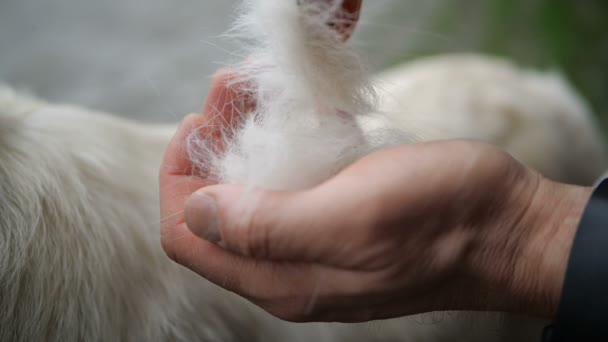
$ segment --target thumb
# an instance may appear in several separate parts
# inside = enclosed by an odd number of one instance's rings
[[[199,190],[190,197],[186,204],[184,216],[188,227],[197,236],[217,244],[238,254],[259,258],[286,261],[313,262],[327,262],[332,258],[331,252],[335,250],[335,242],[343,240],[346,228],[353,229],[353,215],[343,206],[336,204],[341,202],[333,196],[322,195],[317,191],[289,192],[269,192],[246,189],[240,186],[228,185],[218,185]],[[333,194],[339,195],[340,191]]]

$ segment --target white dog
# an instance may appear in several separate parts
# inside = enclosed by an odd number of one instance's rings
[[[133,122],[75,107],[52,105],[18,94],[7,88],[0,88],[0,341],[431,341],[536,341],[542,326],[532,319],[483,314],[454,316],[443,314],[361,325],[293,324],[278,321],[237,297],[218,288],[168,260],[161,248],[159,241],[157,172],[164,149],[174,130],[174,126],[156,126]],[[554,75],[522,71],[505,62],[478,56],[446,56],[419,61],[381,74],[383,107],[391,122],[365,122],[364,127],[390,124],[405,127],[426,140],[459,137],[477,138],[502,146],[522,161],[561,181],[590,184],[601,174],[605,165],[601,140],[586,106],[560,78]]]

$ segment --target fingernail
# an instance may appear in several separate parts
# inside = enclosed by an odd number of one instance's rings
[[[201,192],[196,192],[186,202],[184,215],[187,226],[195,235],[216,244],[221,241],[221,237],[219,233],[217,218],[217,207],[213,198]]]

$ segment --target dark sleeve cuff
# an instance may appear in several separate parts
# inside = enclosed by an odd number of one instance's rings
[[[608,179],[602,181],[595,191],[585,211],[576,234],[571,253],[566,274],[559,311],[553,324],[545,329],[543,342],[600,341],[608,341]]]

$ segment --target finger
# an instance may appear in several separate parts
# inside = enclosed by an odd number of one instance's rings
[[[241,96],[238,90],[238,84],[234,84],[234,73],[229,69],[220,69],[213,77],[211,88],[203,109],[203,115],[191,114],[184,118],[176,134],[169,144],[164,157],[161,170],[161,174],[190,175],[192,172],[192,165],[186,149],[186,141],[189,135],[198,130],[200,135],[206,135],[211,134],[218,137],[221,133],[221,128],[228,125],[236,124],[237,113],[246,110],[252,105],[251,102]]]
[[[276,263],[270,261],[250,258],[235,254],[205,240],[199,238],[192,234],[184,224],[179,224],[173,231],[171,245],[168,255],[176,262],[188,268],[209,281],[225,289],[233,292],[253,302],[275,315],[288,319],[304,314],[307,310],[308,303],[318,286],[317,280],[322,276],[318,275],[323,266],[304,264]],[[323,274],[323,278],[330,277]]]
[[[217,71],[213,78],[211,89],[203,108],[203,113],[208,119],[207,126],[212,129],[213,136],[217,141],[221,141],[222,135],[231,132],[239,125],[243,118],[255,108],[255,101],[251,93],[247,91],[248,87],[240,81],[234,72],[229,68],[224,68]]]
[[[183,203],[193,192],[202,187],[211,184],[210,180],[196,176],[187,147],[187,141],[192,133],[198,133],[202,137],[211,138],[213,142],[221,141],[222,127],[234,124],[236,111],[246,109],[250,102],[238,102],[238,85],[233,82],[233,73],[228,69],[222,69],[215,74],[209,95],[205,103],[203,115],[190,114],[185,118],[167,147],[161,167],[159,179],[160,185],[161,213],[162,225],[164,233],[170,232],[171,228],[183,221]],[[242,108],[234,109],[238,105]]]
[[[349,253],[364,244],[365,234],[356,234],[369,224],[369,211],[362,209],[364,201],[356,190],[344,197],[345,191],[326,190],[322,189],[303,192],[278,192],[246,191],[240,186],[225,185],[208,187],[197,192],[186,203],[186,220],[190,229],[198,236],[223,245],[230,250],[242,255],[273,260],[282,260],[302,262],[316,262],[339,266],[344,265],[345,258],[350,261]]]
[[[204,121],[204,117],[200,115],[192,114],[185,118],[167,147],[160,171],[159,179],[161,222],[161,226],[163,234],[170,233],[173,227],[183,222],[183,203],[192,193],[203,186],[208,185],[204,179],[194,176],[191,163],[186,150],[186,146],[185,142],[192,131],[203,125]]]
[[[353,307],[352,298],[358,297],[374,284],[375,279],[360,273],[337,269],[317,264],[304,263],[275,262],[268,260],[251,258],[236,254],[195,236],[185,225],[176,226],[174,237],[175,250],[171,255],[173,260],[186,267],[218,286],[244,297],[273,315],[282,319],[297,322],[305,322],[319,319],[322,312],[327,312],[327,308]]]

